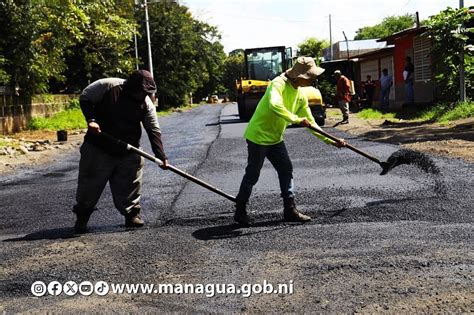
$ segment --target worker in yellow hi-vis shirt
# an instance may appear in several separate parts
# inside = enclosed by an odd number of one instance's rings
[[[243,225],[250,225],[250,220],[246,208],[253,187],[257,182],[266,156],[272,164],[278,173],[281,195],[284,201],[284,220],[291,222],[302,222],[311,221],[310,217],[299,212],[295,206],[293,187],[293,167],[283,140],[283,134],[289,124],[298,124],[305,127],[313,126],[319,129],[311,113],[306,95],[298,87],[309,86],[315,81],[316,77],[323,73],[324,69],[317,67],[312,57],[299,57],[293,67],[274,79],[269,85],[246,129],[244,135],[248,145],[248,164],[238,192],[234,220]],[[317,133],[313,132],[314,135],[326,143],[343,148],[346,144],[343,138],[336,142]]]

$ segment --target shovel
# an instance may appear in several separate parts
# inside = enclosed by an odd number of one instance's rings
[[[409,161],[402,161],[394,154],[389,158],[387,162],[382,162],[377,158],[347,143],[345,147],[365,157],[378,164],[382,167],[382,171],[379,175],[384,175],[388,173],[391,169],[400,164],[410,164]],[[332,140],[337,141],[340,139],[322,130],[316,128],[312,126],[308,127],[308,128]]]
[[[168,163],[166,170],[169,170],[209,190],[213,192],[226,198],[231,201],[236,202],[236,198],[205,182],[169,164]],[[111,143],[113,143],[118,146],[124,148],[137,154],[161,166],[163,165],[163,161],[131,145],[113,137],[110,135],[100,131],[99,135],[104,138]]]

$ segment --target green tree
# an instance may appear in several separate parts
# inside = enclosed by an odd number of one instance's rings
[[[19,84],[22,94],[33,94],[49,91],[56,92],[66,90],[80,90],[88,81],[101,77],[130,71],[133,67],[133,61],[130,52],[135,23],[131,14],[126,14],[126,3],[131,8],[131,1],[95,0],[83,1],[61,0],[54,1],[26,0],[21,1],[5,0],[0,3],[0,22],[2,26],[0,35],[0,53],[4,58],[2,69],[10,78],[10,84]],[[117,12],[127,15],[122,17]]]
[[[10,77],[6,71],[5,72],[4,67],[6,60],[1,54],[0,57],[0,85],[5,85],[9,83],[10,81]]]
[[[372,39],[380,38],[388,36],[405,29],[410,28],[414,25],[415,21],[415,16],[408,14],[400,16],[391,16],[384,18],[382,22],[373,26],[366,26],[358,29],[354,38],[355,40]]]
[[[64,73],[68,68],[66,61],[66,55],[71,47],[76,43],[84,39],[84,26],[91,20],[80,7],[71,1],[52,1],[48,2],[38,1],[32,1],[31,8],[35,25],[33,27],[33,36],[31,44],[32,59],[29,73],[34,82],[35,86],[31,92],[50,92],[51,82],[58,82],[63,83],[67,80]]]
[[[432,49],[431,56],[434,73],[434,77],[440,88],[443,98],[449,101],[456,101],[459,97],[459,68],[461,61],[459,52],[463,50],[465,54],[464,61],[466,88],[467,95],[472,99],[474,95],[473,91],[474,87],[474,60],[473,53],[466,47],[469,43],[469,34],[473,34],[474,30],[463,27],[473,18],[466,8],[460,9],[455,9],[449,8],[436,15],[430,17],[426,22],[428,29],[426,36],[430,36],[432,43]]]
[[[90,82],[105,77],[125,77],[135,68],[133,35],[136,31],[136,25],[133,13],[133,4],[129,1],[118,2],[113,0],[91,0],[78,3],[78,9],[87,17],[80,26],[81,37],[67,48],[66,55],[67,72],[66,70],[67,81],[62,88],[71,91],[77,91],[82,89]]]
[[[318,39],[314,37],[310,37],[298,45],[298,55],[301,56],[308,56],[312,57],[317,61],[315,62],[319,63],[319,59],[323,56],[322,50],[328,47],[329,47],[329,42],[326,40],[318,40]]]
[[[205,71],[203,72],[202,85],[195,92],[196,96],[200,98],[213,94],[220,94],[225,92],[225,89],[222,84],[223,66],[226,56],[224,52],[222,44],[219,42],[220,38],[220,35],[217,28],[209,25],[200,21],[194,20],[194,33],[206,35],[203,37],[197,38],[195,45],[196,52],[199,52],[196,57],[196,61],[204,66]]]
[[[9,80],[5,83],[12,85],[19,84],[23,91],[29,91],[30,86],[33,85],[29,77],[30,66],[33,58],[31,44],[33,36],[32,33],[32,13],[27,1],[19,1],[7,0],[0,2],[0,53],[3,57],[2,70],[5,73],[4,78]]]
[[[236,80],[237,80],[245,76],[245,67],[244,50],[236,51],[230,53],[228,57],[225,60],[223,67],[223,73],[222,82],[223,86],[227,89],[228,94],[231,99],[236,100]]]
[[[215,92],[219,86],[221,66],[225,57],[222,46],[219,42],[220,36],[216,28],[193,18],[187,7],[171,1],[161,1],[149,5],[150,28],[155,81],[157,82],[159,103],[165,106],[178,107],[186,103],[188,95],[192,92],[198,97],[210,92]],[[146,41],[143,37],[139,46],[141,55],[146,57]],[[138,21],[144,21],[143,12],[139,11]],[[144,23],[140,24],[140,33],[145,35]]]

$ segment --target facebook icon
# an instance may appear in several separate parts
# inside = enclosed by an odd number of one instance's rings
[[[62,292],[62,284],[57,281],[53,281],[48,284],[48,292],[50,295],[57,296],[61,294]]]

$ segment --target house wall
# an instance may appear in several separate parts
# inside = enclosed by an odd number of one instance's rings
[[[395,40],[394,59],[394,63],[395,69],[394,78],[395,84],[404,84],[403,74],[403,70],[405,66],[405,57],[409,56],[413,59],[413,35],[409,35]]]
[[[403,71],[405,64],[405,60],[406,56],[410,56],[415,67],[415,74],[417,73],[417,67],[419,67],[422,60],[419,58],[425,58],[424,53],[419,56],[414,56],[414,48],[415,34],[410,34],[395,40],[394,60],[395,68],[395,82],[394,82],[396,98],[395,103],[397,107],[401,107],[405,100],[405,85],[403,77]],[[420,74],[415,75],[414,87],[414,97],[415,103],[429,103],[435,101],[435,85],[430,75],[420,78]]]
[[[379,80],[383,69],[386,68],[388,69],[389,73],[393,75],[393,56],[391,52],[382,52],[384,53],[375,54],[369,57],[365,57],[359,62],[360,68],[360,73],[358,77],[356,77],[355,83],[358,88],[358,94],[360,90],[360,95],[362,95],[363,87],[363,83],[366,79],[367,74],[370,74],[377,85],[374,96],[374,105],[377,106],[379,105],[380,91],[380,87]],[[390,107],[393,107],[395,99],[395,89],[392,88],[389,98],[392,102],[390,103]]]

